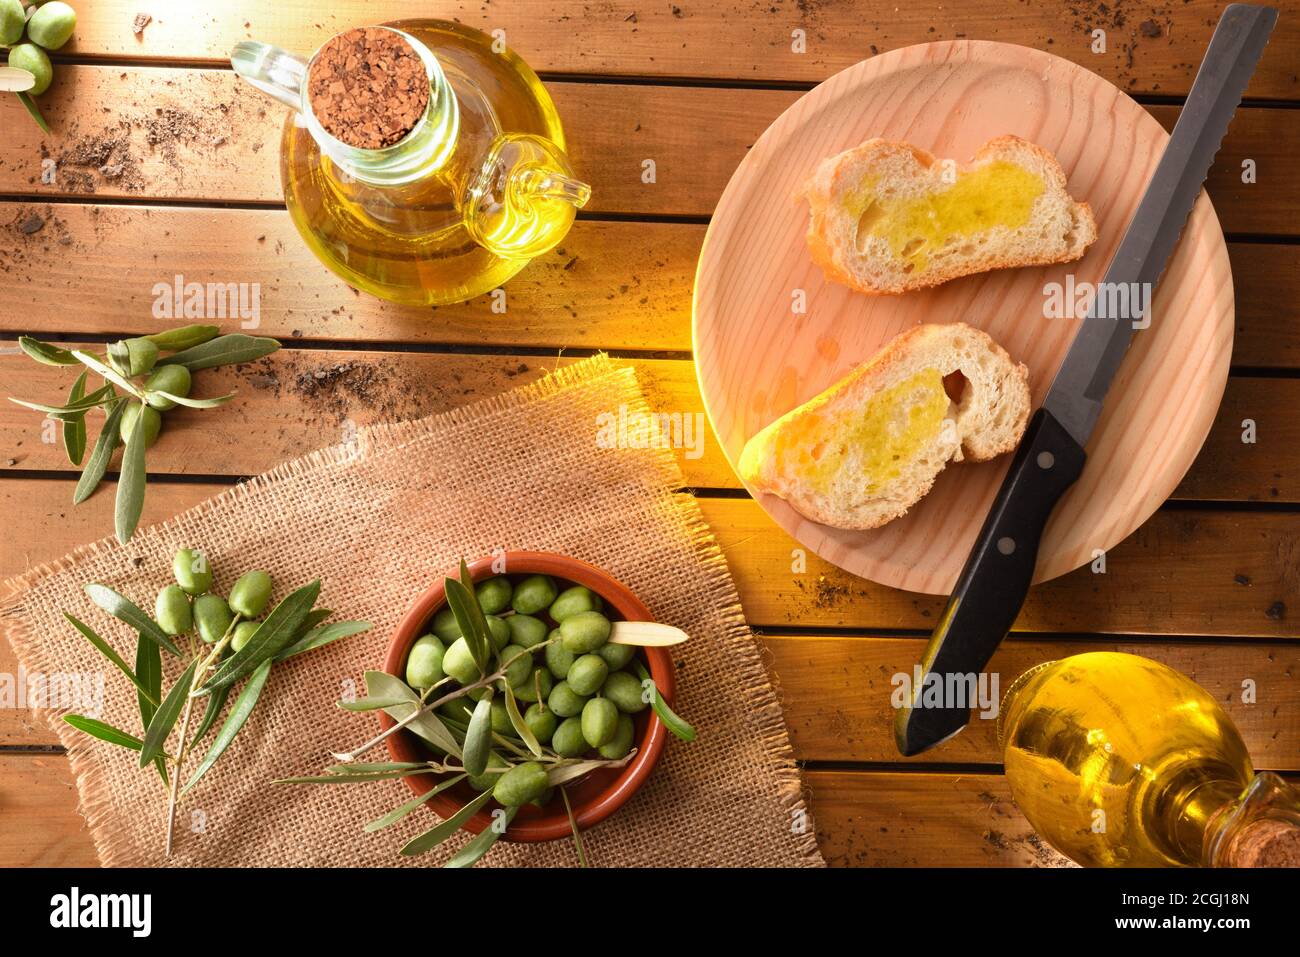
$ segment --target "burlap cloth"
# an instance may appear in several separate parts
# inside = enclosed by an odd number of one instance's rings
[[[425,807],[381,833],[363,834],[362,826],[411,796],[403,781],[330,786],[274,785],[275,777],[321,773],[331,751],[356,746],[378,728],[375,716],[345,713],[335,705],[349,681],[362,691],[362,671],[380,666],[390,633],[414,596],[463,557],[478,557],[498,547],[551,550],[587,559],[628,584],[661,620],[681,626],[693,637],[678,653],[677,708],[700,732],[693,744],[670,739],[653,775],[625,807],[584,836],[590,861],[602,865],[821,865],[780,709],[741,611],[724,558],[689,494],[671,451],[599,447],[598,415],[649,412],[633,372],[598,356],[492,400],[423,420],[361,429],[348,443],[321,450],[234,488],[121,546],[109,538],[6,583],[0,597],[0,623],[29,674],[105,672],[104,721],[140,733],[135,690],[59,614],[65,609],[93,626],[131,663],[136,636],[90,604],[82,585],[95,580],[115,588],[146,609],[170,578],[171,556],[179,546],[201,547],[210,556],[221,592],[248,567],[266,568],[277,582],[276,598],[318,576],[324,581],[319,605],[374,624],[373,630],[277,666],[251,719],[222,759],[181,803],[175,854],[164,860],[165,794],[156,773],[139,770],[135,753],[90,739],[47,712],[71,759],[84,815],[104,865],[394,865],[400,845],[437,820]],[[571,841],[544,844],[498,843],[484,862],[501,865],[573,865]],[[466,840],[460,836],[410,863],[439,863]],[[169,683],[180,668],[166,655]],[[381,747],[369,759],[387,760]]]

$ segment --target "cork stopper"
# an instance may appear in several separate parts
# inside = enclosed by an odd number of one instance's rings
[[[1266,818],[1246,826],[1232,843],[1231,866],[1257,868],[1300,868],[1300,826],[1287,821]]]
[[[332,137],[352,147],[373,150],[392,146],[408,134],[424,114],[430,99],[430,86],[424,62],[405,37],[392,30],[372,27],[351,29],[332,38],[314,56],[307,79],[309,101],[315,118]]]

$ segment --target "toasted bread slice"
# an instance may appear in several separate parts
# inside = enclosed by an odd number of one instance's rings
[[[893,338],[881,352],[829,389],[773,422],[747,441],[738,470],[752,491],[776,494],[806,517],[841,529],[871,529],[900,517],[927,493],[949,460],[983,461],[1013,449],[1022,437],[1030,411],[1029,372],[985,333],[963,323],[920,325]],[[955,402],[947,390],[961,388]]]
[[[870,294],[894,294],[938,285],[954,278],[1000,268],[1068,262],[1080,258],[1098,235],[1089,204],[1075,201],[1068,194],[1065,173],[1051,152],[1010,134],[988,141],[964,169],[905,143],[876,139],[822,161],[802,190],[811,211],[807,241],[813,259],[831,279]]]

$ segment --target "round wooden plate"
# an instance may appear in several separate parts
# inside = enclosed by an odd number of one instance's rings
[[[713,216],[698,264],[694,297],[693,340],[699,381],[708,414],[734,468],[746,440],[768,423],[832,385],[899,332],[919,323],[963,321],[983,329],[1029,368],[1035,408],[1041,402],[1081,320],[1045,317],[1045,284],[1100,281],[1169,138],[1154,118],[1108,81],[1068,61],[1027,47],[984,41],[947,41],[909,47],[871,58],[837,74],[798,100],[764,133],[735,172]],[[1013,133],[1053,151],[1067,173],[1071,195],[1092,205],[1100,237],[1081,261],[1062,265],[998,271],[899,296],[868,296],[827,280],[810,259],[805,242],[807,206],[792,198],[819,161],[874,136],[902,140],[965,163],[988,138]],[[1036,582],[1053,578],[1084,564],[1125,538],[1170,495],[1192,462],[1207,434],[1226,385],[1233,332],[1233,292],[1225,240],[1208,196],[1202,193],[1154,297],[1150,328],[1137,332],[1088,447],[1088,462],[1081,478],[1054,512],[1039,553]],[[836,529],[808,520],[773,495],[758,495],[758,501],[785,530],[825,559],[855,574],[894,587],[942,595],[952,589],[1011,458],[1004,456],[987,464],[950,463],[926,497],[902,519],[867,532]],[[800,289],[806,297],[806,313],[794,311]]]

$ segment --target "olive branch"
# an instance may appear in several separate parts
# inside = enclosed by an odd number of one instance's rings
[[[224,405],[235,393],[212,398],[190,398],[193,371],[246,362],[271,354],[281,346],[276,339],[235,334],[220,336],[216,325],[192,325],[110,343],[106,355],[65,348],[25,336],[17,340],[22,351],[36,362],[57,367],[84,367],[63,405],[50,405],[10,397],[10,401],[62,423],[61,440],[70,464],[81,467],[87,442],[86,414],[93,409],[103,409],[105,421],[73,492],[73,503],[78,505],[98,489],[119,444],[124,444],[114,511],[115,531],[119,542],[126,543],[136,531],[142,512],[146,486],[145,451],[154,444],[163,426],[162,413],[180,406],[203,409]],[[103,386],[87,393],[87,379],[92,372],[104,380]]]

